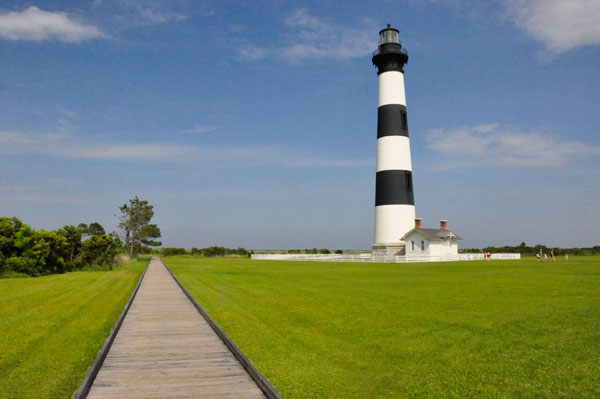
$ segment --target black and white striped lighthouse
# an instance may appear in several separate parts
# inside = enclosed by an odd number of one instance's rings
[[[376,189],[375,198],[375,235],[373,247],[375,255],[395,255],[404,253],[403,235],[414,227],[415,213],[413,190],[411,156],[408,129],[404,80],[404,66],[408,60],[408,55],[399,42],[399,31],[388,24],[386,28],[380,31],[380,43],[372,59],[373,64],[378,68],[379,84],[377,134]]]

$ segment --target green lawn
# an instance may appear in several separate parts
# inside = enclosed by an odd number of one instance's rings
[[[533,260],[381,265],[368,264],[254,261],[243,259],[211,259],[175,257],[164,259],[180,280],[285,398],[465,398],[600,398],[600,257],[572,257],[569,262],[546,263]]]
[[[133,261],[118,270],[110,272],[77,272],[33,278],[18,278],[0,279],[0,399],[14,398],[69,398],[82,382],[87,369],[92,363],[136,285],[147,261]]]

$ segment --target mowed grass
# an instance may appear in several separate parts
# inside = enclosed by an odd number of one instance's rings
[[[99,350],[133,291],[148,261],[132,261],[115,271],[77,272],[33,278],[0,279],[0,398],[69,398],[82,382],[88,368],[94,361]]]
[[[212,259],[173,257],[164,260],[185,286],[285,398],[596,398],[600,397],[600,257],[572,257],[568,263],[561,259],[556,263],[536,262],[533,258],[516,261],[484,261],[418,264],[369,264],[257,261],[242,259]]]

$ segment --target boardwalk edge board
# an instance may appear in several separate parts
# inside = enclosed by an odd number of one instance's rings
[[[240,349],[221,328],[200,305],[175,276],[163,260],[159,258],[162,263],[178,285],[194,306],[235,357],[268,399],[283,399],[277,391],[265,377],[263,377],[253,364],[251,360],[246,357]]]
[[[106,357],[129,309],[140,287],[144,277],[148,269],[151,259],[149,259],[145,269],[139,280],[137,285],[111,331],[102,348],[100,349],[94,362],[88,369],[83,382],[78,390],[73,393],[72,398],[75,399],[85,399],[89,392],[98,373],[101,368]]]

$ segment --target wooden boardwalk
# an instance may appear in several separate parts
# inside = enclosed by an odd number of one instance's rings
[[[190,301],[159,259],[153,258],[150,262],[144,278],[87,396],[94,399],[117,398],[249,398],[265,398],[264,394]]]

